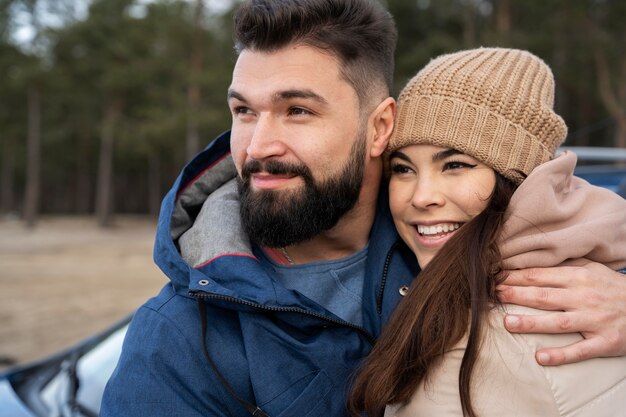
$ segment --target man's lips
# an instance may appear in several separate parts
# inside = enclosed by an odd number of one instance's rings
[[[251,185],[255,188],[259,189],[268,190],[278,189],[283,187],[289,184],[298,175],[292,174],[279,174],[259,173],[251,174],[250,179]]]

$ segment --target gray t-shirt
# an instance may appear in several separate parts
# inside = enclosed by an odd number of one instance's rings
[[[356,325],[362,326],[362,301],[363,285],[368,246],[345,258],[336,260],[293,265],[281,265],[275,262],[260,249],[255,247],[255,254],[272,278],[287,288],[295,290],[324,307],[328,310],[344,320]]]

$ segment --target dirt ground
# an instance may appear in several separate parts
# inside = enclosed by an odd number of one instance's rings
[[[142,217],[116,217],[113,228],[105,230],[97,227],[95,219],[86,217],[53,217],[42,219],[34,230],[27,230],[19,220],[0,219],[0,370],[6,367],[7,359],[20,363],[36,359],[65,348],[86,337],[104,329],[133,311],[148,298],[157,293],[167,280],[152,261],[152,251],[156,220]]]

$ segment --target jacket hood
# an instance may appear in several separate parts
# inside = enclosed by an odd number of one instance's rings
[[[191,277],[206,279],[198,270],[219,257],[228,255],[254,258],[249,241],[241,238],[243,234],[238,217],[239,215],[235,178],[237,174],[230,152],[230,133],[226,132],[219,136],[203,151],[187,164],[162,202],[157,231],[154,253],[155,262],[170,279],[179,293],[188,291]],[[202,234],[206,229],[210,230],[210,236]]]

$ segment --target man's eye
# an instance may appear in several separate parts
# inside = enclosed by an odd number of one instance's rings
[[[233,109],[233,113],[236,114],[247,114],[251,113],[251,111],[248,107],[242,106],[238,106],[234,108]]]
[[[302,115],[308,115],[312,114],[311,112],[303,108],[299,107],[291,107],[288,112],[291,115],[297,115],[295,116]]]

